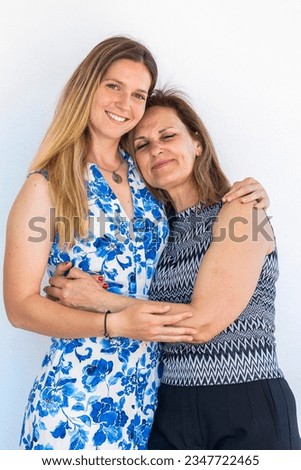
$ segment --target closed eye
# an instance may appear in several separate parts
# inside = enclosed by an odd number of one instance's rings
[[[145,141],[140,143],[135,147],[134,151],[135,149],[135,153],[136,152],[142,149],[148,145],[148,143],[149,142]]]
[[[162,140],[166,140],[171,139],[177,135],[174,133],[172,134],[166,134],[162,136],[161,137]]]

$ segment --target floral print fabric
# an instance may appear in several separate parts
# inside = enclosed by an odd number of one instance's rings
[[[111,339],[100,337],[75,339],[52,338],[50,347],[42,362],[42,368],[33,385],[25,412],[20,443],[22,449],[56,450],[61,449],[145,449],[157,402],[157,389],[159,382],[159,353],[157,344],[119,337]],[[158,204],[146,188],[130,156],[122,152],[129,165],[128,175],[134,206],[134,221],[129,220],[117,198],[95,164],[87,164],[87,191],[89,203],[90,222],[89,237],[77,241],[70,251],[62,251],[56,240],[50,253],[48,271],[50,275],[59,262],[71,260],[75,266],[87,272],[104,275],[111,292],[147,299],[151,279],[168,234],[168,227],[163,208]]]

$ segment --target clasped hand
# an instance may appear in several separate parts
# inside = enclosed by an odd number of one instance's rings
[[[172,313],[170,305],[160,302],[144,301],[121,296],[107,292],[103,287],[104,281],[99,281],[99,276],[91,275],[76,268],[72,268],[72,262],[59,264],[54,274],[49,280],[50,284],[43,289],[48,297],[68,307],[95,312],[103,312],[108,309],[116,313],[109,315],[107,320],[109,336],[121,336],[144,341],[169,342],[193,342],[193,336],[197,333],[195,329],[187,326],[180,326],[176,324],[193,316],[191,310],[179,313]],[[111,309],[112,296],[125,303],[120,309]]]
[[[44,291],[48,297],[59,302],[67,307],[96,312],[106,310],[101,307],[102,294],[106,291],[102,286],[105,282],[99,282],[98,276],[89,274],[77,268],[72,268],[72,262],[68,262],[66,263],[61,263],[57,266],[53,275],[49,280],[49,285],[44,288]]]

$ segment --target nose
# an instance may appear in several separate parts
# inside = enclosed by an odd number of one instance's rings
[[[119,94],[117,99],[116,101],[116,105],[120,108],[124,110],[125,109],[130,109],[131,105],[131,95],[125,92]]]
[[[150,146],[151,155],[154,157],[158,157],[159,155],[163,153],[163,149],[159,142],[152,142]]]

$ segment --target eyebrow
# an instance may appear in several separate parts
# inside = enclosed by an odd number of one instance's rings
[[[160,134],[166,131],[166,130],[173,129],[172,125],[171,127],[168,127],[160,129],[158,132]],[[135,141],[141,139],[146,139],[146,137],[144,136],[140,136],[138,137],[137,137],[133,140]]]
[[[103,81],[103,82],[108,81],[113,81],[121,85],[125,85],[123,84],[125,83],[117,79],[113,78],[105,78]],[[135,91],[138,91],[147,95],[148,93],[149,92],[143,89],[138,89]]]

